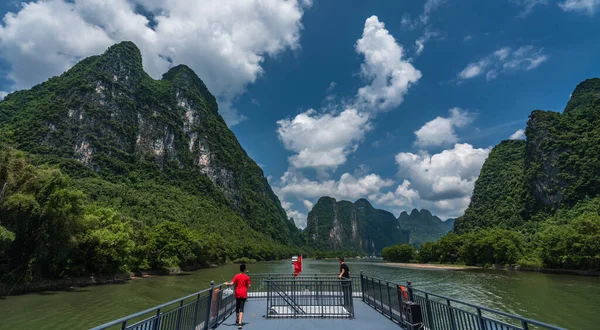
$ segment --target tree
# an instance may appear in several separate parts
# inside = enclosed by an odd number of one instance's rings
[[[438,249],[437,245],[433,242],[427,242],[422,244],[419,248],[418,253],[418,260],[423,263],[434,262],[439,262],[440,255]]]
[[[393,246],[384,248],[381,253],[381,256],[386,260],[396,262],[408,262],[414,259],[416,252],[415,248],[409,244],[399,244]]]

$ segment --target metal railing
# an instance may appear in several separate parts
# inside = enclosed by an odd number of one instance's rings
[[[563,330],[563,328],[515,315],[472,304],[414,288],[409,281],[403,288],[407,291],[404,293],[398,284],[361,274],[362,300],[381,313],[409,330],[427,329],[432,330],[527,330],[540,329]]]
[[[292,273],[263,273],[251,274],[250,272],[249,276],[251,280],[251,286],[248,290],[248,298],[267,298],[268,285],[264,281],[270,278],[272,280],[286,280],[294,278],[298,279],[323,280],[337,280],[337,274],[314,274],[302,273],[295,278]],[[362,294],[360,283],[360,276],[356,275],[350,277],[351,281],[353,297],[357,297],[360,298]]]
[[[221,323],[235,311],[235,300],[232,288],[228,288],[223,284],[215,286],[211,281],[210,288],[164,304],[130,315],[94,328],[92,330],[118,329],[127,330],[155,330],[164,329],[185,330],[190,329],[203,330],[207,330],[215,327]]]
[[[267,286],[267,318],[296,317],[335,317],[354,318],[354,308],[352,294],[352,280],[340,279],[334,277],[330,277],[325,279],[296,278],[280,279],[267,279],[263,281]]]

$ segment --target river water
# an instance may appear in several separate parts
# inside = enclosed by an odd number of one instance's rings
[[[410,280],[414,286],[433,292],[572,329],[600,329],[600,278],[558,275],[502,270],[435,270],[395,268],[376,261],[348,260],[351,274],[357,274],[362,270],[368,275],[400,283]],[[211,280],[220,283],[230,279],[238,270],[238,265],[227,265],[216,268],[206,269],[179,276],[164,276],[128,281],[122,284],[99,285],[54,292],[46,292],[0,298],[0,329],[86,329],[177,298],[207,288]],[[276,261],[248,265],[250,273],[289,273],[293,270],[290,261]],[[305,260],[303,274],[324,273],[337,273],[340,265],[334,261],[321,261]]]

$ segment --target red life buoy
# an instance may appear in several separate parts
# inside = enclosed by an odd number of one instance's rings
[[[398,286],[398,287],[402,293],[402,298],[403,296],[404,300],[409,300],[408,293],[408,292],[405,286]]]
[[[218,313],[217,307],[219,302],[220,294],[220,290],[219,288],[215,288],[215,290],[214,290],[211,302],[211,315],[212,317],[216,317]]]

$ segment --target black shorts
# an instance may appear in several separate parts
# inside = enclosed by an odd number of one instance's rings
[[[236,298],[236,313],[244,312],[244,308],[245,304],[247,298]]]

